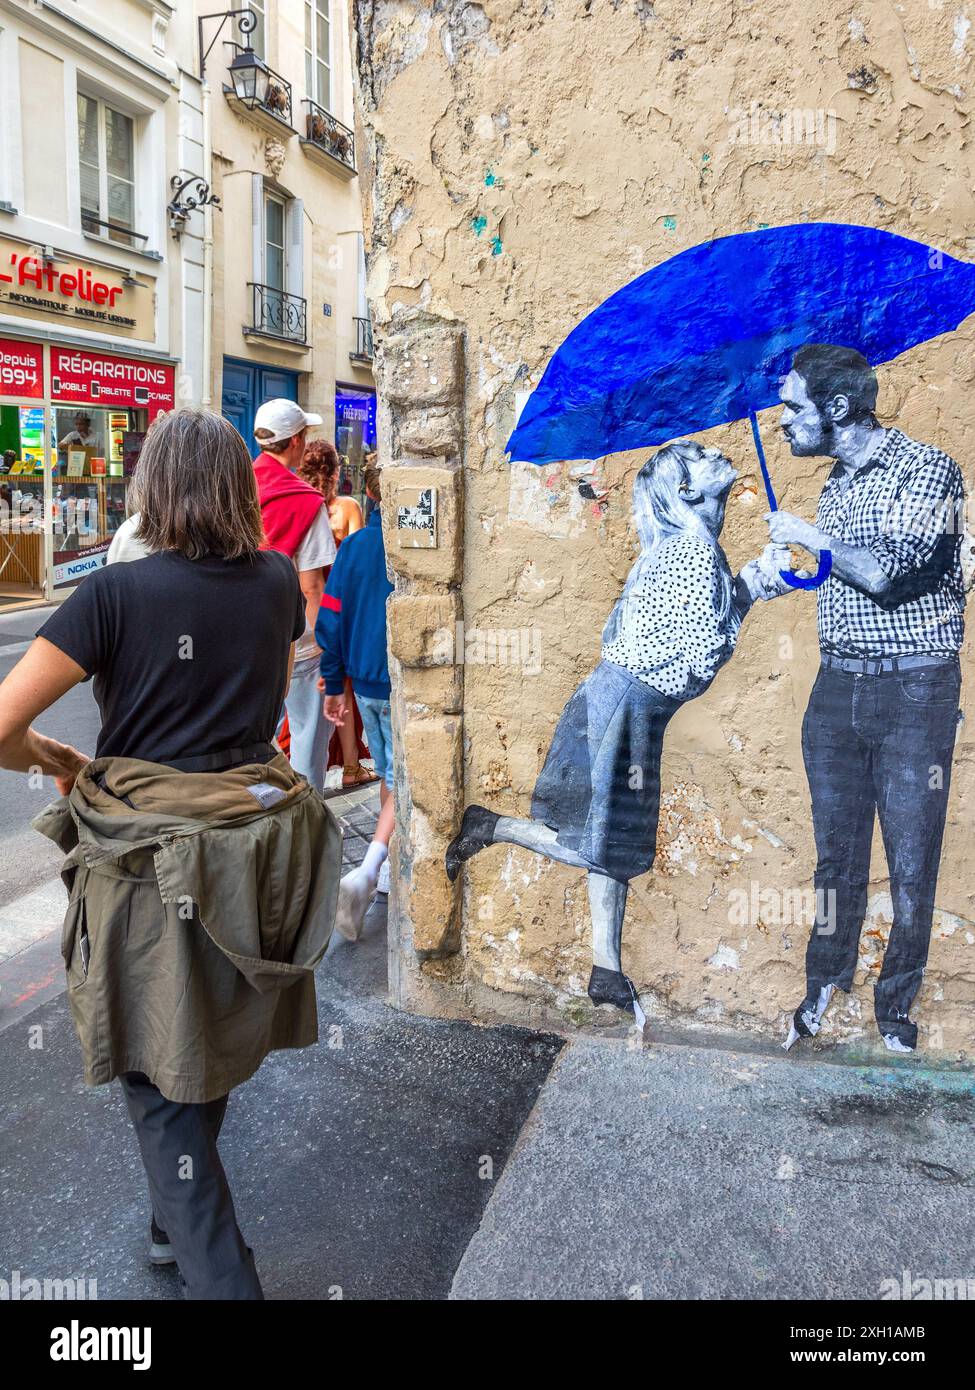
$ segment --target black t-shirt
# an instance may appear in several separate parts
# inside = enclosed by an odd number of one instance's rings
[[[133,757],[160,762],[217,753],[272,739],[279,719],[286,688],[289,646],[305,631],[305,606],[295,570],[287,556],[271,550],[230,562],[216,557],[193,561],[171,550],[127,563],[116,563],[90,574],[37,632],[94,676],[93,691],[103,719],[95,756]]]

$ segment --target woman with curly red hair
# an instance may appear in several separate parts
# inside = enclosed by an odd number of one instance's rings
[[[341,460],[333,443],[324,439],[317,439],[307,445],[304,457],[298,471],[300,476],[324,496],[328,510],[333,534],[337,547],[352,533],[362,528],[364,522],[361,509],[353,497],[338,495]]]

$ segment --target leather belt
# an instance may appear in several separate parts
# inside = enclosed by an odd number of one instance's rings
[[[219,753],[181,759],[165,759],[164,765],[183,772],[208,772],[225,770],[232,767],[249,763],[268,763],[276,756],[277,750],[266,741],[242,747],[229,749]]]
[[[956,656],[939,655],[909,655],[880,658],[864,658],[842,657],[822,652],[822,665],[824,669],[835,670],[856,674],[877,675],[948,665],[955,666],[959,663]]]

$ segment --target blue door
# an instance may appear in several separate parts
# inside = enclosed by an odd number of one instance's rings
[[[282,369],[226,357],[223,362],[222,414],[239,430],[253,457],[259,452],[253,433],[254,418],[258,406],[266,400],[279,397],[297,400],[298,390],[298,373]]]

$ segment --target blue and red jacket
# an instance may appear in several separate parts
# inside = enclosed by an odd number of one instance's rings
[[[321,649],[320,672],[325,681],[325,694],[337,695],[343,692],[345,675],[349,676],[355,694],[368,698],[389,698],[391,687],[387,660],[386,601],[393,588],[387,577],[380,510],[378,506],[370,515],[365,527],[347,537],[340,546],[328,578],[315,630],[316,642]]]

